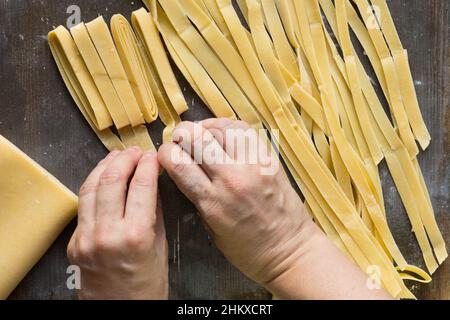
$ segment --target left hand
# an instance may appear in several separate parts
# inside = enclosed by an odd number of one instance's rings
[[[159,171],[159,166],[156,153],[152,152],[143,154],[139,148],[131,148],[122,152],[114,151],[98,164],[82,186],[80,192],[78,226],[68,246],[68,256],[71,263],[81,268],[81,288],[78,293],[80,299],[168,299],[168,251],[162,211],[158,203],[157,191]]]

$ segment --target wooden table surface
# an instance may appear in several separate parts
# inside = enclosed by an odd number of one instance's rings
[[[142,6],[140,0],[57,0],[0,0],[0,132],[53,174],[76,193],[89,171],[107,154],[79,112],[66,89],[54,63],[47,44],[46,35],[54,26],[65,24],[68,17],[67,8],[74,3],[80,7],[83,21],[89,21],[101,14],[108,18],[115,13],[121,13],[126,16]],[[409,51],[411,66],[422,111],[433,138],[431,147],[419,157],[431,195],[438,222],[448,245],[449,241],[449,111],[450,91],[449,0],[389,0],[389,4],[404,45]],[[243,276],[229,264],[210,242],[193,206],[188,202],[167,177],[163,175],[160,184],[170,249],[170,297],[176,299],[264,299],[270,297],[265,290]],[[12,299],[75,299],[75,293],[66,288],[67,269],[66,246],[75,226],[73,222],[65,230],[43,258],[33,269],[10,297]],[[400,200],[384,164],[381,170],[389,222],[399,246],[409,262],[423,267],[421,254]],[[435,273],[432,284],[422,285],[409,283],[419,299],[449,299],[449,260]],[[178,76],[191,109],[183,118],[189,120],[198,120],[211,116],[183,79]],[[160,141],[161,123],[154,123],[150,127],[154,141]]]

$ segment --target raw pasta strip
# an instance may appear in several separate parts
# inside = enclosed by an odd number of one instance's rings
[[[236,119],[236,115],[220,91],[199,62],[187,47],[171,25],[170,22],[163,12],[158,13],[158,20],[160,28],[160,31],[166,43],[169,43],[180,59],[185,65],[191,76],[193,81],[195,82],[206,101],[207,105],[215,116],[220,118],[221,117],[232,119]]]
[[[284,29],[274,1],[272,0],[262,0],[261,2],[268,26],[269,32],[271,35],[276,53],[280,61],[286,68],[296,79],[300,80],[300,74],[299,67],[297,63],[297,59],[295,54],[290,44]]]
[[[298,51],[301,54],[304,50],[304,54],[308,61],[309,65],[311,69],[312,75],[316,82],[319,88],[325,84],[322,77],[316,58],[314,42],[309,31],[309,26],[308,17],[305,9],[300,0],[294,2],[296,12],[294,24],[295,22],[298,26],[299,34],[298,36],[301,41],[300,41],[302,49]]]
[[[333,162],[333,166],[335,171],[335,175],[337,180],[346,194],[348,198],[352,202],[353,206],[355,204],[352,187],[350,175],[347,170],[340,155],[335,142],[334,142],[332,138],[330,140],[330,145],[331,157]]]
[[[346,70],[349,84],[353,99],[356,112],[362,127],[364,128],[363,133],[374,161],[377,165],[382,160],[383,156],[377,140],[367,114],[368,110],[363,106],[364,102],[364,98],[359,81],[355,57],[352,51],[353,47],[351,43],[348,27],[345,0],[336,0],[336,8],[338,27],[338,34],[345,59]]]
[[[258,3],[248,3],[247,6],[249,9],[249,23],[255,45],[256,51],[261,60],[263,66],[268,74],[268,78],[273,81],[275,89],[273,97],[286,113],[292,128],[296,131],[301,130],[305,133],[310,134],[305,125],[303,120],[291,99],[289,91],[279,68],[284,68],[281,63],[277,60],[271,47],[271,40],[265,30],[262,16],[261,7]],[[328,142],[323,132],[317,128],[313,130],[318,142],[318,149],[320,154],[326,163],[328,168],[332,170],[332,166]],[[314,147],[311,140],[307,141]]]
[[[113,125],[112,119],[103,99],[101,95],[97,89],[96,89],[91,76],[83,62],[83,67],[77,68],[72,70],[78,78],[79,82],[80,88],[84,93],[87,101],[84,106],[85,108],[86,116],[90,121],[93,126],[97,131],[101,131],[107,129]],[[56,41],[57,35],[53,34],[53,39]],[[75,51],[78,56],[80,55],[79,50]],[[76,63],[80,63],[80,59],[77,59]],[[60,67],[67,67],[65,65]]]
[[[427,148],[430,142],[431,138],[423,119],[420,109],[409,64],[407,51],[403,48],[387,4],[385,0],[370,0],[380,11],[379,22],[386,41],[391,51],[395,64],[400,83],[401,90],[406,112],[414,134],[416,138],[419,142],[423,150]]]
[[[399,173],[393,172],[395,167],[393,165],[389,166],[390,171],[393,176],[400,174],[404,176],[401,178],[393,179],[400,194],[403,194],[402,199],[404,202],[410,221],[420,219],[417,215],[419,213],[414,209],[419,206],[424,206],[419,202],[426,201],[427,206],[423,214],[431,216],[426,220],[430,225],[429,229],[434,230],[435,234],[440,232],[436,230],[437,227],[434,221],[434,216],[431,203],[425,183],[420,180],[421,191],[417,184],[417,179],[420,179],[421,175],[417,171],[411,170],[412,161],[406,156],[407,152],[404,147],[398,148],[395,152],[390,149],[387,141],[383,137],[380,129],[378,129],[379,141],[383,141],[385,154],[390,153],[392,158],[397,158],[398,162],[405,164],[401,167],[411,168],[407,171],[404,170]],[[422,248],[426,248],[427,246],[428,238],[419,236],[420,231],[416,231],[417,224],[413,224],[413,229]],[[410,187],[407,186],[412,184],[416,186],[416,190],[420,190],[421,194],[420,196],[412,192]],[[445,259],[446,255],[445,246],[443,247],[440,243],[441,260]],[[436,243],[440,244],[439,236],[435,236]],[[400,179],[406,179],[407,183],[402,183]],[[404,155],[402,159],[400,159],[399,154],[400,153]],[[412,203],[405,203],[405,201],[412,201]],[[424,253],[424,255],[429,255],[429,253]],[[393,159],[388,160],[392,163]],[[416,158],[413,162],[417,163]]]
[[[257,106],[262,106],[265,104],[258,90],[241,57],[234,47],[224,37],[222,33],[210,18],[202,12],[198,5],[194,1],[188,0],[182,2],[186,14],[196,27],[233,76],[239,85],[247,95],[253,104]],[[262,128],[261,124],[257,123],[257,128]],[[176,54],[172,54],[173,58],[177,59]],[[258,114],[258,111],[261,107],[254,109]],[[186,67],[185,73],[189,73]],[[267,141],[271,148],[272,147],[269,141]],[[173,50],[172,49],[169,45],[169,50]],[[181,58],[179,61],[182,65]]]
[[[275,2],[276,6],[278,10],[283,26],[285,33],[288,38],[290,43],[293,48],[298,49],[299,45],[296,34],[295,26],[293,20],[292,15],[295,11],[294,6],[291,0],[279,0]]]
[[[158,108],[150,86],[149,80],[147,75],[145,72],[144,63],[139,48],[136,37],[131,26],[128,22],[126,18],[118,14],[112,17],[111,22],[111,32],[124,67],[139,106],[146,122],[150,123],[156,120],[158,116]]]
[[[324,214],[322,209],[320,208],[315,200],[308,197],[312,203],[305,202],[305,209],[309,212],[314,219],[315,222],[322,230],[328,237],[339,249],[342,252],[351,260],[354,261],[353,257],[346,247],[339,234],[329,220]],[[309,192],[305,191],[305,194]],[[314,207],[314,209],[311,208]]]
[[[103,99],[115,125],[118,129],[131,124],[114,87],[112,82],[107,73],[91,39],[83,22],[71,29],[71,34],[86,65],[100,94]],[[86,92],[91,92],[90,90],[86,90]]]
[[[344,163],[353,180],[361,194],[364,198],[364,202],[377,229],[382,235],[383,240],[392,255],[400,267],[406,266],[406,262],[396,244],[387,224],[387,222],[384,216],[376,195],[376,190],[367,171],[362,162],[353,151],[351,146],[346,139],[338,121],[338,117],[334,109],[326,101],[329,99],[326,94],[322,94],[322,100],[324,103],[325,110],[330,109],[325,112],[331,134],[335,140]],[[322,51],[324,50],[323,46],[317,46],[316,54],[327,56]],[[312,14],[316,11],[314,4],[310,3],[310,10]],[[323,68],[322,64],[319,72],[323,74],[327,72],[327,68]],[[317,37],[317,33],[314,39],[322,39],[325,46],[325,36]],[[302,35],[308,32],[306,26],[302,31]],[[330,63],[327,60],[326,64]],[[328,76],[323,77],[328,79]]]
[[[97,91],[95,84],[87,68],[82,59],[74,41],[70,35],[69,31],[60,25],[59,27],[49,33],[48,38],[50,48],[62,77],[70,93],[79,109],[93,130],[107,149],[111,151],[117,149],[121,150],[125,148],[120,140],[109,128],[101,131],[96,128],[89,115],[88,110],[90,103],[86,96],[85,92],[89,90],[93,92]]]
[[[144,119],[139,107],[135,96],[129,82],[125,71],[123,67],[119,56],[116,49],[110,32],[107,25],[102,17],[99,17],[85,25],[91,38],[107,72],[111,80],[130,121],[131,126],[135,126],[145,123]]]
[[[291,171],[301,190],[308,202],[313,205],[317,202],[318,209],[322,210],[338,233],[343,242],[354,260],[363,271],[368,272],[371,264],[361,249],[356,243],[343,224],[336,216],[325,200],[314,186],[313,181],[303,168],[300,169],[300,175],[294,170]],[[407,297],[412,297],[412,295],[406,288],[401,281],[399,276],[395,273],[396,282],[398,282],[402,288],[401,294]],[[382,275],[381,280],[386,288],[388,288],[395,285],[384,277]],[[320,218],[320,211],[316,209],[315,214]],[[287,162],[288,167],[292,169],[292,163]]]
[[[84,106],[86,114],[90,121],[97,130],[103,130],[108,128],[112,126],[113,124],[110,114],[101,95],[96,88],[91,77],[83,62],[83,67],[73,69],[73,71],[77,77],[82,91],[84,92],[87,102]],[[52,39],[60,43],[61,40],[56,39],[58,38],[57,33],[52,33]],[[80,55],[78,50],[74,51],[78,57]],[[66,32],[64,32],[60,29],[58,31],[61,35]],[[80,59],[76,59],[76,63],[80,63]],[[70,67],[65,65],[63,67]],[[64,36],[65,39],[68,38]]]
[[[415,205],[413,197],[415,197],[403,173],[402,165],[401,163],[392,151],[388,151],[385,155],[387,163],[390,169],[390,171],[398,189],[400,196],[409,216],[412,227],[424,256],[425,263],[431,274],[436,270],[438,266],[432,252],[432,249],[428,240],[418,209]]]
[[[395,131],[392,127],[380,104],[366,75],[361,65],[360,66],[360,80],[364,80],[364,85],[365,91],[368,95],[369,99],[367,100],[371,105],[372,112],[371,116],[376,116],[378,125],[382,128],[382,131],[388,140],[393,150],[400,150],[404,149],[403,145],[399,142]],[[417,220],[417,212],[413,210],[415,206],[420,205],[416,203],[417,204],[405,204],[410,220]],[[394,180],[398,189],[401,194],[411,193],[411,190],[404,184],[398,182],[400,178],[394,179]],[[431,206],[429,206],[425,214],[429,214],[431,209],[431,218],[427,217],[430,224],[430,228],[436,233],[436,226],[434,226]],[[405,178],[411,183],[416,179],[416,175],[410,169],[408,173],[401,173],[406,174]],[[416,197],[411,194],[411,196],[403,195],[402,200],[408,199],[416,202],[420,201],[420,197]],[[427,248],[426,237],[422,237],[418,236],[418,241],[421,242],[421,248]],[[441,259],[445,259],[446,251],[442,249],[442,245],[440,245],[441,249]],[[409,164],[410,166],[411,160],[405,157],[402,161]],[[425,187],[422,189],[423,194],[427,195],[428,193]],[[436,239],[436,243],[440,243],[438,236],[435,235]],[[391,173],[394,174],[392,171],[392,166],[389,166]],[[385,152],[389,151],[388,148],[384,147]],[[424,252],[424,255],[430,256],[430,254]],[[393,156],[398,157],[396,152]],[[417,224],[412,224],[417,227]],[[431,267],[433,265],[430,261]]]
[[[414,196],[417,198],[416,205],[421,216],[422,221],[434,250],[437,259],[440,264],[448,257],[445,242],[437,224],[432,207],[430,204],[426,188],[424,188],[415,166],[413,162],[408,157],[405,149],[395,150],[398,160],[402,164],[402,168],[406,177],[409,177],[408,182]]]
[[[31,159],[5,138],[0,136],[0,249],[0,269],[2,273],[0,280],[0,300],[6,299],[9,295],[44,254],[70,221],[76,216],[78,199],[74,194],[49,173]],[[53,43],[55,35],[51,32],[52,41]]]
[[[337,114],[336,100],[336,96],[333,88],[331,70],[330,72],[329,60],[326,47],[326,42],[324,33],[322,29],[322,18],[320,8],[315,0],[302,0],[300,1],[305,7],[309,21],[309,25],[304,31],[309,33],[312,39],[314,39],[313,43],[316,55],[309,57],[314,59],[319,67],[319,72],[321,73],[323,81],[323,87],[319,88],[320,91],[327,96],[331,104],[331,106]]]
[[[163,132],[163,142],[169,142],[172,138],[172,132],[175,127],[182,120],[174,108],[165,90],[152,59],[143,35],[140,33],[141,29],[137,26],[137,22],[134,15],[132,15],[132,25],[135,26],[135,32],[137,36],[139,50],[144,63],[143,66],[148,78],[151,89],[154,94],[155,99],[158,106],[158,113],[161,120],[166,126]]]
[[[409,280],[426,284],[431,282],[432,280],[431,276],[430,276],[423,270],[415,266],[407,266],[403,272],[399,272],[400,276],[403,280]]]
[[[174,48],[171,43],[164,38],[163,32],[161,32],[161,28],[158,22],[158,29],[163,37],[163,39],[170,56],[177,66],[180,71],[188,82],[194,91],[199,97],[203,102],[206,106],[208,104],[206,99],[192,76],[191,72],[188,68],[184,60],[183,62],[182,58]]]
[[[143,8],[142,8],[132,13],[132,22],[136,33],[140,34],[143,42],[151,57],[154,66],[164,87],[166,93],[173,107],[179,115],[188,110],[188,106],[173,72],[168,59],[156,26],[150,14]]]
[[[369,35],[368,31],[351,4],[347,0],[347,14],[350,26],[354,32],[364,49],[364,51],[368,57],[376,74],[383,91],[388,99],[390,98],[387,90],[387,86],[382,66],[376,50]],[[337,34],[337,23],[335,11],[335,8],[331,0],[319,0],[320,5],[333,32]],[[353,50],[353,55],[357,56],[356,50]]]
[[[126,147],[131,147],[136,146],[140,147],[144,151],[157,151],[151,139],[147,129],[145,125],[138,125],[140,126],[132,127],[128,126],[118,130],[118,132],[122,140]]]
[[[237,2],[239,9],[241,12],[247,24],[248,24],[248,9],[246,4],[246,0],[238,0],[235,2]],[[217,0],[216,1],[216,3],[220,3]],[[220,7],[219,8],[220,10]]]
[[[271,49],[271,43],[270,38],[265,29],[260,5],[256,2],[250,3],[248,1],[247,5],[249,9],[249,24],[257,53],[269,79],[270,79],[277,93],[280,97],[280,102],[285,110],[287,115],[290,119],[292,127],[296,130],[303,130],[307,133],[307,130],[299,113],[292,101],[287,85],[280,69],[280,65]]]
[[[385,113],[381,104],[360,61],[355,56],[357,63],[360,83],[368,106],[370,110],[369,117],[373,117],[378,126],[385,137],[390,147],[394,150],[404,147],[395,130],[392,126],[389,119]],[[340,91],[344,96],[348,96],[347,92],[348,92],[349,83],[345,70],[343,71],[332,64],[333,77],[337,83],[339,83],[338,87]],[[337,52],[337,51],[333,43],[329,39],[329,48],[332,52],[333,58],[337,66],[345,63],[344,62]],[[381,139],[379,137],[377,142],[381,143]],[[373,130],[377,131],[376,125]]]
[[[431,204],[429,200],[428,192],[425,185],[423,183],[421,189],[417,184],[418,178],[417,171],[411,170],[412,164],[411,159],[404,157],[403,146],[398,140],[397,136],[382,108],[370,83],[367,76],[364,71],[362,66],[359,62],[360,75],[360,79],[363,80],[365,91],[368,97],[367,101],[371,104],[372,113],[376,118],[379,125],[391,145],[392,150],[395,150],[394,156],[398,158],[400,154],[404,158],[397,160],[404,164],[404,167],[409,169],[403,172],[409,184],[416,186],[416,190],[421,193],[419,196],[415,193],[415,196],[408,198],[415,202],[414,206],[406,205],[406,208],[412,208],[415,206],[425,207],[419,212],[424,215],[426,219],[422,219],[427,231],[430,229],[433,235],[435,251],[437,250],[438,261],[443,261],[447,257],[447,253],[435,220]],[[411,191],[407,189],[405,184],[396,184],[400,192],[406,193]],[[407,210],[410,217],[410,219],[415,219],[415,213]],[[418,238],[418,241],[424,241],[424,238]],[[421,247],[426,247],[423,243]]]
[[[293,99],[300,105],[303,110],[305,110],[319,128],[324,132],[328,132],[325,120],[324,112],[322,107],[319,102],[314,99],[291,75],[284,67],[281,67],[285,81],[289,87],[289,91]]]
[[[230,34],[228,27],[225,22],[222,16],[215,0],[203,0],[204,3],[216,25],[225,36],[228,41],[235,47],[234,41],[233,40]]]
[[[297,176],[298,185],[299,185],[302,193],[310,206],[312,212],[317,223],[320,224],[323,230],[333,242],[337,245],[340,250],[361,267],[361,269],[366,270],[369,264],[363,253],[361,251],[355,244],[353,240],[345,229],[328,207],[326,214],[322,207],[324,205],[318,204],[324,199],[319,197],[316,189],[311,193],[304,182]],[[318,200],[313,196],[318,196],[320,200]],[[333,216],[330,220],[329,216]]]
[[[425,190],[426,191],[425,194],[428,205],[432,208],[433,207],[432,204],[429,193],[427,192],[427,187],[424,178],[423,174],[418,161],[416,157],[413,161],[413,164],[416,170],[418,177],[419,175],[420,182],[422,186],[423,190]]]
[[[383,132],[392,148],[395,149],[402,147],[402,145],[390,123],[389,119],[387,118],[367,75],[361,63],[357,57],[354,48],[353,51],[357,64],[359,75],[359,79],[365,96],[372,112],[375,114],[378,125],[383,128]],[[389,101],[389,94],[386,83],[383,68],[377,54],[376,50],[372,44],[370,36],[351,5],[347,1],[347,12],[350,18],[350,24],[358,37],[369,57],[379,80]],[[333,31],[337,34],[337,21],[334,12],[334,8],[332,4],[329,0],[319,0],[329,23]],[[338,65],[342,64],[340,56],[334,53],[334,57]],[[333,47],[335,46],[334,45],[328,36],[328,41],[330,46]]]
[[[377,21],[371,9],[367,0],[353,0],[356,4],[367,28],[370,36],[376,49],[383,68],[386,79],[390,103],[392,112],[398,126],[400,135],[412,159],[418,154],[418,149],[414,139],[406,112],[404,103],[401,92],[399,80],[395,66],[394,60],[392,56],[376,21]]]
[[[345,143],[347,146],[348,147],[348,143],[346,142],[345,141],[346,140],[342,140],[345,142],[342,143]],[[356,156],[355,154],[355,159],[358,158],[357,154]],[[349,147],[348,150],[352,150],[350,146],[350,149]],[[320,49],[319,51],[320,51],[324,49]],[[307,30],[306,28],[305,31]],[[319,48],[320,48],[320,47],[319,46]],[[323,55],[323,54],[322,53],[322,55]],[[337,116],[336,117],[337,119]],[[336,128],[337,128],[337,127],[336,126]],[[370,160],[369,159],[369,161],[370,161]],[[367,175],[366,174],[366,176],[367,176]],[[370,179],[369,178],[369,180],[370,180]]]
[[[362,89],[366,99],[361,107],[366,106],[366,102],[370,106],[368,116],[372,119],[375,114],[376,121],[372,121],[378,125],[372,127],[377,132],[381,127],[383,133],[389,141],[389,144],[394,150],[403,146],[395,131],[385,113],[358,58],[355,56],[358,68],[359,78]],[[333,42],[329,36],[327,38],[328,48],[331,52],[330,53],[333,57],[335,63],[331,63],[332,69],[333,77],[338,87],[340,94],[344,99],[346,108],[350,113],[348,115],[355,133],[361,155],[367,164],[370,162],[367,156],[366,146],[360,138],[361,134],[356,133],[361,131],[361,126],[357,123],[355,115],[353,117],[354,108],[348,88],[350,86],[344,66],[346,65],[338,53]],[[331,27],[337,31],[336,21],[330,23]],[[384,137],[377,137],[378,143],[381,143],[381,140],[385,141]],[[327,17],[330,13],[325,10]],[[334,14],[334,9],[331,13]]]
[[[368,269],[369,263],[367,259],[351,237],[346,229],[335,215],[335,214],[324,199],[320,194],[309,175],[301,165],[295,166],[291,163],[283,150],[291,153],[292,151],[288,146],[286,149],[282,148],[280,151],[288,167],[301,191],[310,202],[313,205],[314,200],[311,196],[311,192],[317,200],[317,202],[327,215],[339,234],[352,256],[363,271]],[[381,279],[387,289],[396,285],[389,280],[385,277],[382,277]],[[277,126],[273,124],[274,120],[271,114],[267,114],[266,118],[271,125],[272,130]],[[402,287],[402,293],[407,297],[414,297],[406,290],[408,289]],[[281,135],[279,143],[283,146],[287,143],[282,135]],[[317,215],[321,213],[316,213]]]
[[[207,16],[202,13],[192,0],[186,0],[182,2],[186,14],[200,32],[206,41],[223,63],[250,100],[257,110],[261,109],[265,104],[242,58],[238,52],[223,36],[219,29]]]
[[[352,230],[352,235],[357,242],[362,246],[370,259],[381,267],[385,271],[384,275],[389,281],[388,291],[395,297],[401,290],[400,281],[396,279],[398,275],[383,252],[379,250],[374,241],[376,241],[370,234],[354,210],[349,201],[315,151],[310,149],[307,139],[301,130],[299,135],[289,126],[289,122],[284,112],[277,103],[276,98],[272,97],[273,92],[270,88],[270,83],[265,75],[251,46],[246,35],[232,6],[230,1],[226,0],[218,0],[219,6],[232,35],[238,47],[254,78],[258,80],[260,91],[267,100],[269,111],[273,116],[280,128],[282,133],[288,137],[287,141],[290,146],[286,146],[282,146],[288,157],[297,168],[303,163],[307,172],[314,172],[315,178],[314,183],[320,185],[319,189],[325,198],[333,207],[333,209],[342,221],[348,230]],[[293,154],[290,145],[296,150],[302,150],[300,153]]]
[[[313,136],[316,149],[319,154],[329,170],[334,176],[334,169],[332,159],[331,157],[330,146],[325,135],[324,134],[317,126],[313,126]]]
[[[103,76],[98,82],[101,88],[109,89],[103,93],[103,96],[110,95],[112,96],[107,98],[118,108],[122,108],[122,105],[118,96],[117,95],[112,83],[106,72],[101,64],[100,58],[97,55],[94,46],[90,40],[88,33],[84,25],[80,24],[79,26],[72,28],[72,34],[76,42],[77,40],[83,57],[90,63],[92,70],[99,70]],[[142,128],[136,129],[136,134],[131,128],[127,130],[134,133],[131,135],[120,135],[123,143],[126,147],[135,146],[139,146],[144,150],[155,150],[155,148],[146,129],[142,131]],[[127,127],[122,127],[118,129],[120,134],[120,130],[126,130]],[[101,86],[106,84],[106,88]],[[94,57],[98,57],[97,58],[92,59]],[[111,133],[114,137],[116,136]]]
[[[396,121],[400,136],[407,149],[412,159],[418,154],[418,149],[415,143],[404,108],[402,105],[403,101],[400,94],[400,88],[398,82],[399,80],[395,71],[394,64],[392,57],[388,57],[381,60],[382,64],[384,68],[387,81],[390,98],[392,109],[393,114]]]
[[[337,115],[333,115],[331,110],[330,115],[326,112],[328,123],[330,127],[330,131],[337,144],[339,152],[346,167],[350,175],[358,190],[361,194],[370,216],[382,238],[390,253],[401,269],[407,264],[395,242],[379,203],[380,200],[377,196],[377,192],[376,188],[372,183],[372,179],[368,175],[367,171],[362,162],[358,157],[346,139],[343,131],[339,126],[337,119]]]
[[[204,0],[194,0],[199,7],[201,7],[202,10],[209,15],[210,15],[210,13],[206,5],[206,1]]]
[[[234,79],[219,59],[191,23],[185,14],[177,1],[159,1],[162,7],[178,34],[182,39],[198,60],[202,64],[235,111],[239,118],[249,123],[253,127],[258,129],[262,127],[261,123],[257,114],[254,110],[252,105]]]
[[[198,28],[206,35],[210,35],[209,40],[219,48],[223,45],[227,46],[227,40],[223,39],[217,27],[212,23],[207,21],[208,17],[202,14],[197,5],[191,1],[185,1],[184,4],[185,8],[190,8],[187,12],[191,12],[194,21],[196,21],[200,25],[206,24],[213,29],[203,28]],[[236,71],[236,78],[241,79],[240,83],[253,94],[249,95],[254,97],[257,103],[263,103],[258,91],[254,86],[252,76],[245,77],[245,75],[242,71],[246,70],[246,65],[242,62],[241,66],[245,69],[236,68],[236,64],[233,64],[231,70]],[[195,62],[196,66],[190,67],[188,72],[188,68],[184,68],[186,73],[188,73],[188,78],[190,78],[194,85],[197,86],[190,74],[192,72],[201,70],[203,68],[189,50],[190,49],[185,49],[187,56],[184,57],[192,56],[191,59],[193,63]],[[175,60],[179,59],[179,64],[183,64],[182,59],[178,58],[176,51],[172,48],[170,43],[168,42],[168,48],[173,51],[172,54]],[[254,123],[253,127],[258,130],[263,128],[262,123],[258,121]],[[237,110],[239,117],[247,117],[245,113],[243,114]],[[228,116],[221,115],[230,118],[235,118],[234,112],[233,114]],[[272,146],[269,140],[267,139],[268,146],[273,150]],[[162,8],[158,8],[160,18],[164,13],[160,12]],[[180,46],[185,46],[179,38],[178,40]],[[223,51],[226,52],[235,52],[233,47],[230,46],[231,51]],[[215,41],[217,39],[225,41],[225,43]],[[170,24],[167,20],[166,27]],[[173,37],[178,37],[175,32]],[[206,32],[206,30],[210,30],[214,32]],[[204,83],[198,83],[204,87]],[[240,59],[238,52],[236,56]],[[210,84],[215,87],[214,83]],[[250,79],[250,82],[245,81]],[[247,109],[240,109],[245,111]],[[254,110],[256,115],[258,113]],[[218,113],[213,111],[216,115]],[[205,76],[209,76],[206,73]],[[259,120],[259,114],[257,119]],[[214,49],[220,51],[218,49]]]
[[[320,222],[328,234],[329,231],[333,232],[331,228],[335,228],[338,233],[331,239],[337,243],[343,242],[345,245],[344,249],[338,244],[337,244],[345,253],[349,254],[352,259],[359,265],[362,270],[367,270],[367,267],[370,265],[367,259],[342,224],[337,218],[322,196],[321,196],[309,175],[302,166],[294,166],[289,160],[282,148],[280,152],[302,193],[314,209],[315,217],[320,219]],[[269,126],[273,131],[275,128],[273,116],[268,114],[266,118],[271,125]],[[396,285],[389,282],[386,277],[382,277],[381,279],[385,287],[388,288]],[[279,143],[283,146],[286,145],[286,140],[281,134]],[[288,146],[288,152],[293,152]],[[326,217],[322,216],[324,212],[326,212]],[[342,240],[335,238],[339,236]],[[330,222],[327,223],[328,218]]]
[[[350,93],[348,90],[348,79],[343,79],[346,75],[344,68],[339,68],[338,65],[341,65],[342,60],[338,55],[334,43],[330,42],[328,48],[330,51],[330,61],[332,73],[335,80],[336,90],[339,92],[343,92],[347,97],[348,104],[347,108],[354,112],[354,106],[351,105]],[[380,205],[383,212],[385,214],[383,196],[377,166],[373,159],[368,157],[363,157],[365,166],[368,174],[377,192],[378,202]],[[369,123],[376,123],[373,120],[373,116],[366,104],[366,100],[363,99],[359,108],[364,108],[368,118],[367,120]],[[346,120],[347,112],[343,106],[339,109],[344,109],[340,114],[340,116],[343,126],[344,131],[350,131],[350,128],[346,129],[347,124],[345,123],[351,120]],[[384,138],[382,135],[377,136],[379,128],[376,124],[373,126],[377,142],[380,143],[380,136],[384,142]],[[356,122],[352,126],[360,131],[362,130],[355,116],[353,116],[351,121]],[[339,93],[338,96],[338,105],[344,104]],[[351,132],[346,132],[346,136],[350,137],[350,139],[355,139]],[[356,139],[355,142],[349,141],[356,151]],[[331,56],[338,56],[333,62]],[[339,88],[337,87],[337,83],[339,83]],[[364,144],[364,148],[367,149],[367,148]],[[347,80],[347,86],[345,83]],[[363,153],[367,154],[367,151]]]
[[[337,69],[334,64],[331,64],[332,68],[332,74],[334,82],[338,91],[338,96],[337,100],[341,99],[353,133],[355,138],[357,149],[363,160],[367,162],[370,156],[370,153],[366,142],[363,136],[362,129],[357,117],[351,94],[342,76]]]

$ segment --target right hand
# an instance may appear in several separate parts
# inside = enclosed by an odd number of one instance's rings
[[[264,285],[269,284],[291,268],[302,254],[302,249],[311,238],[319,232],[305,211],[301,200],[281,171],[281,166],[273,175],[261,175],[262,164],[251,164],[234,161],[239,157],[230,141],[226,141],[227,130],[252,130],[243,122],[224,119],[210,119],[198,124],[183,122],[173,131],[174,142],[165,144],[160,148],[158,156],[160,163],[167,171],[179,188],[196,206],[217,247],[223,252],[227,259],[249,277]],[[226,164],[209,164],[204,154],[201,165],[194,162],[194,154],[199,152],[198,148],[213,150],[216,154],[227,160]],[[183,163],[176,163],[175,159],[184,159]],[[266,148],[265,143],[260,143],[259,148]],[[271,161],[279,162],[274,156]],[[238,152],[251,152],[247,149]]]

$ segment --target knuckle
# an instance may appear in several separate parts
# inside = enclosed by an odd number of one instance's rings
[[[173,167],[173,171],[176,175],[181,176],[183,175],[186,169],[186,164],[182,162],[177,162],[179,163],[175,163]]]
[[[204,213],[205,218],[209,218],[216,217],[218,214],[219,210],[219,206],[217,202],[213,201],[201,201],[199,204],[200,207],[202,212]]]
[[[148,247],[154,237],[152,233],[139,227],[135,227],[130,229],[127,233],[125,237],[125,247],[131,250],[136,251],[142,250]]]
[[[102,173],[99,180],[99,184],[104,186],[106,185],[110,185],[120,183],[124,181],[125,179],[123,175],[120,170],[116,169],[108,169],[103,173]]]
[[[176,137],[185,137],[186,135],[190,135],[193,127],[193,122],[183,121],[176,126],[173,132],[173,135]]]
[[[266,174],[258,174],[259,178],[259,182],[264,185],[266,185],[274,183],[276,175]]]
[[[153,186],[154,185],[154,181],[152,179],[145,177],[136,177],[132,180],[131,184],[131,187],[144,188],[149,188]]]
[[[247,179],[243,179],[239,178],[235,175],[232,175],[228,174],[224,176],[222,181],[226,190],[231,193],[234,194],[238,195],[242,195],[246,193],[251,190],[251,185]],[[254,179],[250,181],[254,182]]]
[[[68,245],[67,248],[66,253],[68,258],[71,263],[73,263],[77,261],[77,255],[75,247],[74,242],[75,241],[71,240]]]
[[[240,120],[236,120],[235,123],[235,125],[242,128],[246,128],[246,129],[250,128],[250,126],[247,122]]]
[[[95,236],[94,250],[96,254],[102,254],[109,253],[113,252],[117,250],[117,245],[116,247],[115,243],[109,234],[109,233],[102,230],[97,230]]]
[[[78,240],[78,244],[77,248],[73,251],[76,258],[78,256],[81,260],[89,259],[93,256],[94,252],[93,247],[91,241],[87,240],[87,239],[82,237]]]
[[[211,188],[208,187],[203,184],[199,183],[192,183],[192,187],[194,194],[198,195],[198,198],[201,200],[206,200],[212,198],[213,198],[212,192]]]
[[[96,192],[97,190],[97,184],[88,182],[85,182],[80,188],[79,193],[80,197],[88,195]]]

